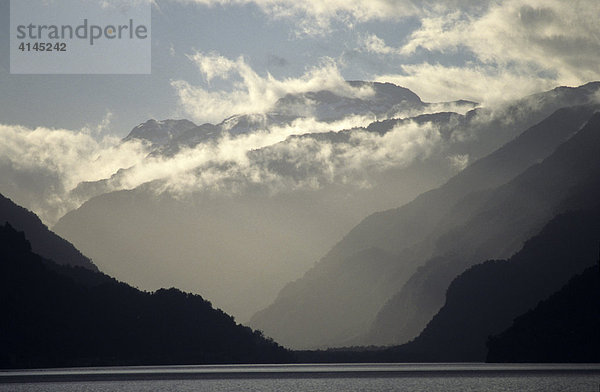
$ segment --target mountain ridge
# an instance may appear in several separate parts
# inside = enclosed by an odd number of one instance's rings
[[[83,267],[94,271],[98,271],[97,266],[70,243],[57,235],[53,232],[32,212],[18,205],[8,198],[0,194],[0,224],[7,222],[19,230],[28,231],[33,251],[49,259],[55,260],[56,262],[70,265]]]
[[[597,242],[600,237],[600,204],[591,210],[567,212],[554,218],[537,234],[526,242],[520,251],[507,260],[490,260],[470,267],[455,278],[447,288],[445,304],[415,339],[392,350],[397,356],[398,360],[434,362],[476,362],[485,360],[487,352],[486,343],[488,336],[497,334],[509,328],[514,319],[532,309],[540,302],[559,290],[575,275],[594,264]]]
[[[214,308],[200,296],[187,294],[175,289],[162,289],[152,293],[142,292],[101,273],[77,267],[59,265],[32,252],[24,232],[18,232],[8,223],[0,226],[0,306],[3,319],[3,332],[0,338],[0,368],[36,368],[90,366],[192,364],[206,363],[287,362],[292,360],[291,354],[275,343],[263,337],[261,333],[235,323],[232,317]]]
[[[395,325],[401,340],[407,341],[418,333],[443,304],[445,290],[452,278],[471,265],[484,258],[499,240],[501,245],[496,254],[510,256],[511,251],[532,235],[554,216],[568,209],[586,208],[594,204],[594,197],[581,198],[580,193],[600,196],[600,162],[594,151],[600,144],[600,114],[595,114],[590,118],[585,127],[566,142],[560,145],[553,154],[540,163],[532,166],[524,172],[490,194],[470,220],[467,232],[462,228],[452,230],[440,238],[446,248],[446,256],[431,260],[410,279],[398,294],[389,300],[378,316],[383,319],[386,314],[398,314],[398,309],[404,309],[403,314],[410,321],[390,323]],[[461,254],[458,247],[471,246],[474,242],[477,247]],[[453,253],[461,255],[456,257]]]
[[[325,266],[329,264],[329,269],[335,271],[335,265],[342,265],[344,257],[348,257],[353,253],[353,249],[358,250],[362,248],[375,246],[392,253],[403,255],[404,258],[415,259],[426,257],[427,255],[417,249],[411,249],[404,244],[409,244],[411,236],[414,238],[419,238],[418,231],[425,217],[430,219],[429,227],[433,227],[445,214],[444,209],[440,209],[437,216],[431,215],[433,211],[425,209],[427,205],[434,205],[439,208],[438,204],[452,206],[452,200],[458,201],[460,195],[460,190],[464,188],[457,179],[466,177],[468,173],[477,172],[479,164],[477,162],[463,171],[456,177],[449,181],[447,186],[455,186],[459,196],[454,199],[450,199],[443,197],[439,200],[440,203],[433,204],[431,200],[436,198],[436,191],[427,192],[407,205],[410,206],[421,206],[413,210],[415,212],[402,219],[402,225],[407,229],[399,234],[398,229],[394,229],[395,222],[399,222],[401,220],[386,217],[390,212],[395,213],[398,211],[409,211],[404,207],[386,212],[380,212],[370,216],[348,233],[342,242],[345,246],[350,247],[345,250],[337,245],[317,264],[317,267],[308,272],[303,279],[314,279]],[[520,149],[521,160],[513,162],[516,164],[520,162],[518,166],[507,173],[500,171],[500,176],[493,176],[489,178],[495,180],[500,183],[510,178],[511,173],[515,175],[521,170],[534,163],[539,159],[535,156],[531,157],[527,148]],[[579,120],[580,123],[573,125],[563,133],[559,132],[555,132],[553,138],[549,138],[549,145],[540,145],[538,151],[541,157],[552,152],[553,146],[559,144],[579,129],[584,120]],[[291,335],[284,338],[280,335],[269,329],[266,324],[253,319],[250,324],[266,331],[280,341],[290,344],[288,338],[292,339]],[[594,111],[594,107],[589,108],[565,109],[554,116],[566,115],[569,117],[567,112],[572,111],[570,118],[577,118],[583,113],[590,113]],[[322,284],[327,284],[326,282],[331,279],[335,279],[335,273],[328,278],[325,272],[322,275]],[[376,344],[391,343],[394,341],[379,341],[373,342],[369,340],[360,342],[368,344],[372,343]],[[535,128],[530,133],[539,133],[543,132],[543,126],[539,126]],[[499,159],[503,152],[492,154],[491,159]],[[382,235],[377,235],[370,237],[363,235],[359,230],[363,233],[379,233]],[[557,122],[552,116],[546,123],[551,125]],[[514,143],[522,142],[528,145],[525,134],[524,139]],[[376,229],[366,229],[365,224],[369,224]],[[300,296],[310,297],[309,290]],[[299,283],[295,282],[291,287],[298,287]],[[387,219],[388,224],[382,222],[381,218]],[[381,331],[376,331],[374,335],[381,335]],[[337,344],[348,344],[349,342],[341,342]],[[483,190],[489,186],[487,185],[481,187]],[[350,340],[350,344],[359,343]],[[427,229],[420,231],[427,234]],[[312,328],[306,324],[305,329]],[[482,177],[478,173],[475,177]],[[383,248],[377,244],[384,244]],[[293,304],[287,307],[294,308]],[[388,293],[393,289],[387,289]],[[394,248],[389,248],[390,244]],[[319,330],[322,328],[315,327]],[[416,250],[417,254],[413,254]]]

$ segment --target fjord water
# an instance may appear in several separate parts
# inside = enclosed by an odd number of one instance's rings
[[[0,391],[95,392],[121,391],[134,392],[166,391],[191,392],[214,391],[224,392],[233,391],[276,391],[281,392],[326,391],[411,391],[420,392],[443,391],[447,392],[470,391],[597,391],[600,385],[600,365],[545,365],[441,364],[311,364],[305,365],[242,365],[220,366],[189,366],[56,369],[0,372]]]

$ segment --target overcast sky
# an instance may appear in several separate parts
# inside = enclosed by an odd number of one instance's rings
[[[314,0],[157,0],[153,6],[152,29],[152,75],[9,75],[9,56],[0,56],[0,124],[32,127],[40,126],[75,130],[103,125],[97,132],[125,136],[132,127],[150,118],[188,118],[198,123],[215,122],[235,113],[268,110],[270,104],[287,91],[303,91],[323,84],[323,80],[354,79],[390,81],[410,88],[428,102],[463,98],[482,102],[495,101],[564,85],[577,85],[600,78],[600,2],[593,0],[559,1],[510,0],[505,1]],[[9,1],[0,0],[0,51],[9,54]],[[224,109],[223,102],[234,103]]]

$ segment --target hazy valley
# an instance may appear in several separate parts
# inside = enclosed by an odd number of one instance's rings
[[[202,295],[216,306],[288,348],[307,349],[348,346],[395,346],[376,355],[370,360],[433,361],[482,361],[487,357],[487,336],[502,334],[516,318],[566,285],[570,278],[594,264],[598,241],[600,120],[597,113],[600,84],[592,83],[576,88],[562,87],[486,109],[468,101],[428,104],[408,90],[389,84],[350,82],[352,98],[324,90],[281,98],[274,112],[231,117],[218,124],[197,125],[187,120],[148,121],[134,128],[115,148],[137,146],[144,155],[133,165],[119,167],[104,178],[80,182],[62,194],[75,208],[61,217],[51,229],[74,245],[53,234],[34,215],[2,198],[0,220],[9,222],[2,235],[15,239],[14,226],[32,243],[13,250],[34,266],[47,260],[102,272],[147,291],[171,286]],[[28,192],[27,181],[37,174],[4,160],[1,193],[41,214],[49,224],[58,208],[23,195]],[[95,297],[98,281],[116,283],[109,277],[83,278],[67,269],[51,267],[52,276],[67,276]],[[258,334],[251,345],[264,345],[279,362],[293,360]],[[167,291],[157,291],[152,299],[127,288],[133,297],[149,306]],[[163,354],[147,353],[143,363],[161,363]],[[174,361],[197,362],[199,357],[183,352]],[[86,361],[74,350],[63,361]],[[124,353],[119,363],[134,363],[137,359]],[[233,353],[223,361],[242,360]],[[499,339],[515,339],[509,331]]]

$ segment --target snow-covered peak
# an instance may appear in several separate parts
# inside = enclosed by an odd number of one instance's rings
[[[144,123],[134,127],[127,137],[123,140],[139,139],[146,140],[157,146],[161,146],[167,144],[172,140],[176,138],[180,135],[196,127],[196,124],[188,120],[176,120],[170,119],[159,121],[151,119]]]
[[[418,110],[426,106],[417,95],[408,89],[389,83],[350,81],[349,85],[355,88],[371,87],[375,94],[363,97],[352,97],[340,95],[331,91],[325,90],[295,94],[288,94],[277,101],[274,111],[283,114],[301,116],[313,116],[319,120],[326,121],[338,120],[349,115],[359,115],[370,114],[383,117],[392,112],[400,110]]]

